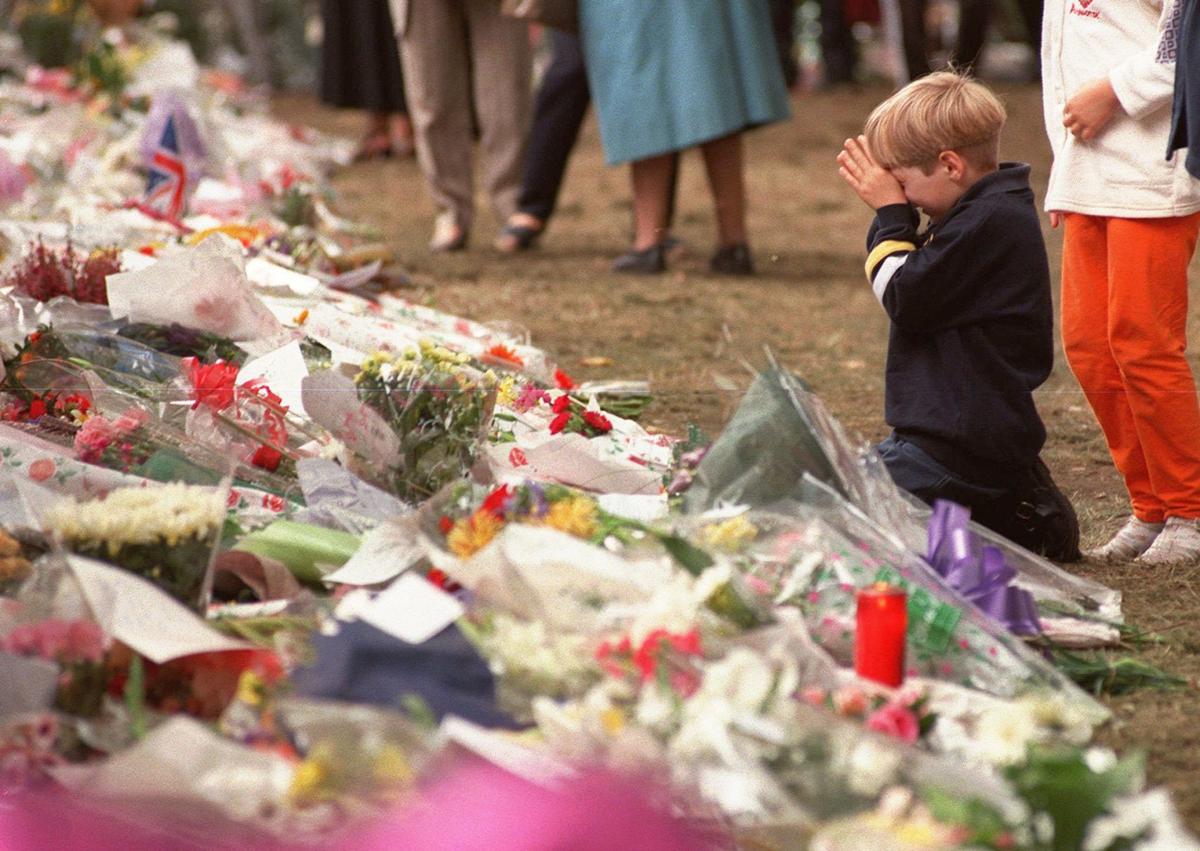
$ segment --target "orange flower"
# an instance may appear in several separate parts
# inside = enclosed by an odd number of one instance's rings
[[[519,368],[523,368],[525,364],[522,358],[512,349],[502,344],[496,344],[485,351],[482,357],[483,361],[505,366],[511,366]]]

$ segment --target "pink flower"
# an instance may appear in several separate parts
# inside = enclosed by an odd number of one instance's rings
[[[904,707],[894,703],[889,703],[877,710],[868,717],[866,724],[868,729],[888,735],[908,743],[915,742],[919,736],[920,726],[917,718],[911,711]]]
[[[854,686],[849,686],[838,689],[833,696],[833,704],[838,713],[845,716],[858,716],[864,714],[867,709],[867,701],[865,693],[860,689]]]
[[[69,624],[69,629],[64,653],[65,657],[64,661],[73,662],[100,662],[104,655],[105,634],[99,626],[91,621],[78,620]]]
[[[36,655],[37,649],[37,634],[33,626],[29,625],[15,627],[0,643],[0,648],[5,652],[22,656]]]
[[[50,619],[35,626],[37,654],[46,659],[58,659],[65,654],[69,643],[70,631],[70,624],[64,620]]]
[[[815,707],[824,707],[826,695],[825,691],[818,687],[806,687],[801,691],[799,696],[803,702]]]
[[[84,423],[76,434],[74,441],[74,448],[79,459],[88,463],[95,463],[99,461],[103,453],[118,436],[113,424],[101,416],[93,416]]]
[[[119,436],[124,436],[134,431],[149,421],[149,415],[144,411],[138,408],[130,408],[123,413],[112,422],[112,428],[116,431]]]
[[[548,401],[549,395],[546,391],[538,387],[535,384],[530,383],[523,385],[513,404],[518,412],[525,412],[535,407],[542,401]]]

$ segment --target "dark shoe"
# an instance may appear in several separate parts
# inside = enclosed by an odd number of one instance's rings
[[[544,231],[545,226],[535,227],[527,225],[510,223],[505,225],[502,229],[494,244],[495,249],[502,253],[511,254],[528,250],[534,246]]]
[[[1083,559],[1079,548],[1080,530],[1077,516],[1070,501],[1053,480],[1047,467],[1039,457],[1031,470],[1028,481],[1017,497],[1010,528],[1003,532],[1006,536],[1030,550],[1057,562],[1073,562]]]
[[[744,243],[740,243],[720,248],[713,256],[710,261],[710,272],[726,275],[751,275],[755,274],[752,257],[748,245]]]
[[[664,272],[666,268],[665,253],[663,244],[659,243],[641,251],[631,250],[616,258],[611,266],[612,272],[632,274],[655,274]]]

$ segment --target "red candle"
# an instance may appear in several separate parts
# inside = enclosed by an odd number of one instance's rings
[[[904,680],[907,619],[907,597],[904,589],[882,582],[878,582],[858,591],[855,643],[855,667],[857,675],[891,687],[898,687]]]

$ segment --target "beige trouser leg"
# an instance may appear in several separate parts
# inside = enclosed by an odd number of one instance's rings
[[[498,220],[502,223],[516,211],[524,167],[525,144],[529,130],[531,93],[531,55],[528,27],[525,23],[500,14],[498,0],[453,0],[466,10],[470,38],[476,111],[480,125],[485,187]]]
[[[411,0],[407,26],[400,41],[402,63],[410,114],[414,129],[418,159],[434,202],[441,210],[452,213],[457,224],[465,230],[470,230],[473,210],[472,151],[469,63],[467,49],[467,23],[463,0]]]

